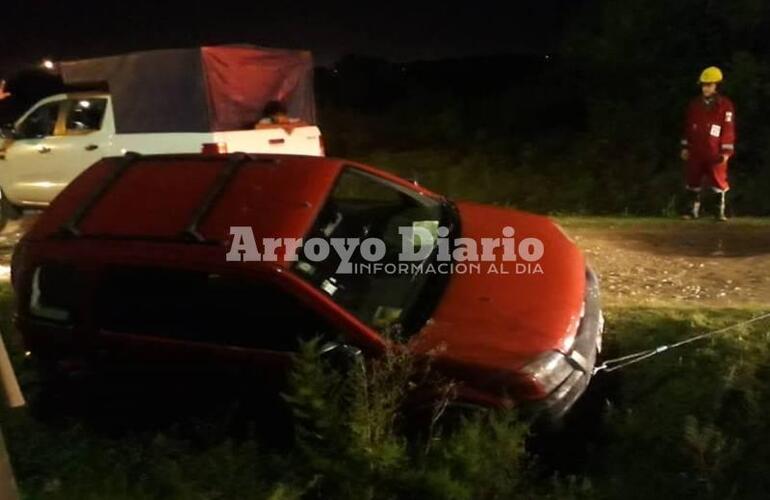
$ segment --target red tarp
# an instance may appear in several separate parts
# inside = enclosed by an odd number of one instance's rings
[[[290,115],[311,124],[316,122],[313,83],[313,61],[310,52],[254,47],[241,45],[148,51],[109,57],[61,63],[62,74],[65,84],[75,85],[107,83],[113,99],[117,133],[190,132],[202,132],[232,130],[248,128],[258,121],[265,104],[272,100],[281,100],[286,104]]]

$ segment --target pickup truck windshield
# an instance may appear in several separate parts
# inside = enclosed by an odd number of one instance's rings
[[[415,271],[414,264],[426,266],[435,260],[437,253],[433,245],[424,260],[401,263],[398,257],[402,250],[402,236],[399,232],[400,227],[422,227],[434,233],[438,226],[448,227],[453,233],[456,226],[456,215],[448,202],[425,196],[396,184],[352,168],[347,168],[340,176],[305,241],[315,237],[329,242],[333,238],[357,238],[360,242],[370,238],[382,240],[386,252],[384,257],[376,262],[364,259],[360,245],[347,260],[352,265],[352,272],[340,272],[338,267],[344,259],[331,247],[328,257],[319,262],[300,251],[294,272],[320,289],[336,302],[368,325],[389,336],[403,339],[419,330],[427,319],[449,275]]]
[[[61,100],[41,105],[29,114],[19,125],[17,130],[19,139],[24,139],[42,138],[54,135],[55,128],[61,104]]]

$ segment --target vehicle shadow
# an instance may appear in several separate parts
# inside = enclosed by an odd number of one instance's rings
[[[29,403],[32,416],[38,420],[54,427],[76,422],[100,434],[117,437],[129,433],[171,433],[181,438],[203,443],[213,443],[226,439],[256,439],[262,446],[283,448],[291,444],[293,437],[290,410],[279,392],[231,375],[194,374],[118,373],[88,373],[35,385],[29,392]]]

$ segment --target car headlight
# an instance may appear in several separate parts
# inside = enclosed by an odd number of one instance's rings
[[[550,351],[542,355],[522,368],[523,373],[532,377],[541,387],[546,393],[550,393],[554,390],[567,379],[574,369],[567,357],[563,353],[556,351]]]
[[[66,279],[70,269],[46,266],[36,268],[33,274],[29,308],[30,314],[43,319],[60,322],[67,322],[72,318],[68,303],[71,298],[71,290],[67,290],[72,281]]]

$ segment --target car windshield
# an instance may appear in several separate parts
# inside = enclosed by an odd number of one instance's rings
[[[330,296],[333,300],[370,326],[391,337],[405,338],[419,330],[430,315],[449,277],[448,273],[425,272],[415,269],[415,265],[429,266],[436,260],[436,246],[432,244],[421,253],[418,238],[408,239],[408,243],[419,256],[417,260],[408,263],[400,262],[399,255],[402,250],[402,235],[398,228],[424,228],[434,237],[439,226],[447,227],[452,235],[456,229],[456,214],[447,201],[422,195],[414,191],[371,174],[349,167],[341,174],[309,234],[293,268],[296,273]],[[373,262],[362,255],[361,246],[347,260],[351,265],[347,273],[338,266],[345,261],[333,247],[332,239],[355,238],[362,242],[368,239],[380,240],[385,251],[383,257]],[[315,238],[329,242],[331,250],[326,258],[318,259],[305,254],[309,241]]]

